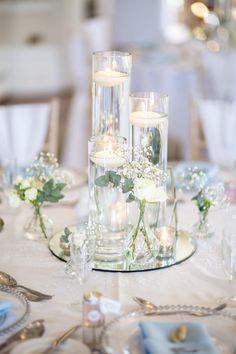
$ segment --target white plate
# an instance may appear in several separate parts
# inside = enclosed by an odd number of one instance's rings
[[[236,329],[236,315],[229,314],[226,310],[218,311],[216,315],[211,315],[212,312],[210,308],[205,307],[181,305],[167,305],[165,306],[158,306],[157,309],[158,315],[146,316],[143,310],[132,311],[128,313],[124,314],[108,323],[104,329],[101,336],[101,342],[104,352],[108,354],[142,354],[142,352],[139,341],[139,332],[138,325],[140,321],[163,322],[196,322],[204,323],[207,327],[209,335],[215,344],[220,354],[235,354],[234,348],[236,347],[235,331]],[[198,312],[209,316],[200,317],[191,315],[191,312]],[[176,312],[176,314],[172,315],[172,311]]]
[[[39,354],[48,347],[51,342],[52,342],[53,338],[37,338],[35,339],[31,339],[21,343],[15,347],[14,348],[10,353],[13,354]],[[53,350],[53,353],[68,354],[77,354],[75,353],[84,354],[90,354],[90,350],[86,345],[79,341],[74,340],[69,338],[63,343],[62,343],[58,349]]]

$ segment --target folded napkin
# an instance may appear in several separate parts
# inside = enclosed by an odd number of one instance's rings
[[[191,350],[198,349],[198,354],[219,354],[219,352],[214,345],[211,340],[209,336],[205,325],[198,323],[191,323],[187,322],[183,323],[168,323],[146,322],[140,322],[139,324],[141,335],[140,339],[143,351],[144,354],[173,354],[173,348],[184,348],[187,350]],[[178,329],[180,325],[185,325],[187,328],[187,334],[186,339],[182,342],[172,342],[169,340],[169,336]]]
[[[0,316],[6,313],[10,308],[11,307],[11,303],[3,301],[0,301]]]

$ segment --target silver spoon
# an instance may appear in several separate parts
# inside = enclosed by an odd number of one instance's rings
[[[133,297],[133,299],[141,308],[149,310],[153,310],[154,311],[158,310],[158,306],[157,306],[151,302],[142,298],[138,297]],[[228,305],[225,303],[223,303],[211,309],[213,312],[222,310],[223,309]],[[190,314],[192,314],[196,316],[206,316],[206,314],[202,313],[194,312]],[[159,313],[162,314],[168,314],[166,313]]]
[[[0,271],[0,284],[23,289],[24,291],[25,296],[31,301],[38,301],[43,300],[50,299],[53,297],[50,295],[44,294],[35,290],[28,288],[22,285],[17,284],[17,280],[8,274],[2,271]]]
[[[7,347],[9,346],[13,343],[18,341],[22,341],[33,338],[41,337],[43,334],[45,329],[44,324],[44,320],[37,320],[33,322],[32,322],[25,326],[25,327],[9,337],[5,342],[0,345],[0,350],[1,352],[4,348],[4,353],[6,348]]]

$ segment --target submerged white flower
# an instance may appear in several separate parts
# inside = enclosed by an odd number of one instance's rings
[[[134,186],[134,194],[137,199],[141,200],[145,200],[150,203],[163,202],[167,199],[167,195],[163,187],[159,186],[160,187],[157,187],[155,181],[149,179],[141,178],[140,178],[135,181]]]
[[[31,188],[25,191],[25,198],[26,202],[27,200],[29,201],[33,201],[37,198],[37,194],[38,192],[36,188]]]
[[[17,194],[13,191],[11,192],[10,192],[8,196],[9,198],[9,203],[12,208],[15,208],[19,207],[19,206],[21,202],[21,201]]]

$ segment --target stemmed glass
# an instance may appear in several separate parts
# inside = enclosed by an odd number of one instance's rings
[[[223,229],[223,236],[221,244],[222,252],[222,260],[225,272],[227,275],[229,279],[231,295],[225,299],[223,300],[230,306],[236,306],[236,292],[234,292],[234,289],[233,284],[236,279],[236,232],[235,223],[233,223]]]
[[[93,233],[87,224],[83,224],[78,226],[76,231],[71,234],[70,239],[70,251],[71,265],[73,269],[74,274],[79,283],[79,287],[78,302],[71,304],[72,307],[78,311],[82,312],[82,303],[83,287],[90,275],[92,270],[92,265],[94,253],[94,242],[95,242]]]

